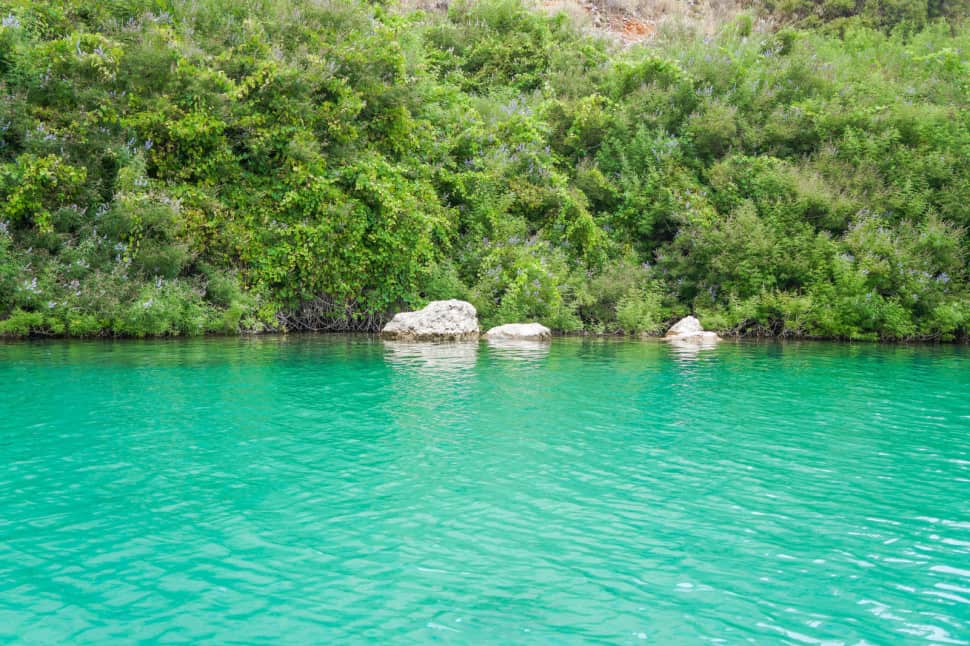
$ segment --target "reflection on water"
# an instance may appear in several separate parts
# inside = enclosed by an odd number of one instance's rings
[[[384,342],[386,360],[393,365],[405,367],[412,367],[424,370],[439,371],[465,370],[474,368],[477,358],[479,345],[478,341],[447,342],[385,341]]]
[[[706,353],[717,348],[718,340],[704,338],[695,340],[680,340],[676,339],[668,341],[673,353],[681,359],[692,359],[698,357],[702,352]]]
[[[544,359],[549,355],[551,345],[549,341],[506,339],[487,339],[487,346],[490,354],[503,359],[513,359],[529,361],[536,361]]]
[[[480,341],[452,342],[384,341],[385,357],[389,364],[400,367],[415,368],[429,372],[447,372],[474,368],[479,354]],[[550,350],[550,343],[545,341],[502,339],[487,339],[485,343],[490,356],[498,358],[531,362],[539,361],[548,357]]]

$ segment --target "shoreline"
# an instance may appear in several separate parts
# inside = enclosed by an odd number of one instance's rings
[[[197,340],[222,340],[237,339],[241,340],[322,337],[345,337],[368,338],[391,343],[406,344],[467,344],[488,342],[484,337],[474,340],[455,341],[439,340],[420,341],[383,339],[379,332],[345,331],[312,331],[303,330],[291,332],[280,331],[250,332],[235,334],[218,334],[151,336],[142,337],[119,335],[72,336],[60,335],[0,336],[0,344],[9,345],[64,341],[79,342],[181,342]],[[721,337],[720,344],[761,343],[827,343],[843,345],[859,344],[889,346],[970,346],[970,338],[947,340],[915,339],[911,340],[855,339],[850,338],[778,335],[734,335],[718,333]],[[634,342],[666,342],[662,335],[632,335],[584,332],[567,332],[552,331],[552,341],[570,339]],[[551,341],[527,341],[539,344]]]

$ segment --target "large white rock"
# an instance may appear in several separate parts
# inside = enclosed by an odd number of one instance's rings
[[[475,308],[468,302],[457,300],[448,300],[444,301],[433,301],[419,311],[398,313],[382,330],[382,336],[389,339],[408,340],[464,340],[477,339],[480,331]]]
[[[513,324],[507,324],[491,328],[484,335],[486,339],[506,339],[525,340],[542,341],[551,339],[551,330],[548,328],[538,323],[517,323]]]
[[[698,319],[692,316],[688,316],[678,322],[668,330],[665,339],[679,343],[689,343],[706,345],[715,343],[721,340],[719,336],[714,332],[704,331]]]
[[[670,328],[665,336],[669,338],[677,336],[695,334],[699,333],[704,331],[698,319],[692,316],[687,316],[679,321]]]

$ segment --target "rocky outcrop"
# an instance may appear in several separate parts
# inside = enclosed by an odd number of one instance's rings
[[[389,339],[404,340],[473,340],[478,338],[480,332],[475,308],[468,302],[457,300],[448,300],[444,301],[433,301],[419,311],[398,313],[382,330],[382,337]]]
[[[527,323],[525,324],[507,324],[491,328],[484,335],[486,339],[495,340],[503,339],[510,340],[544,341],[551,339],[551,330],[548,328],[538,323]]]
[[[692,316],[688,316],[678,322],[668,330],[665,339],[673,342],[684,343],[711,344],[721,340],[719,336],[714,332],[704,331],[698,319]]]

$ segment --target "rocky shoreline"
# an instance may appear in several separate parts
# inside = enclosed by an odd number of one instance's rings
[[[466,301],[452,299],[432,302],[420,310],[401,312],[395,315],[382,329],[381,338],[398,341],[465,341],[476,340],[480,337],[491,340],[507,340],[540,342],[552,340],[552,330],[536,322],[526,323],[513,323],[496,326],[481,334],[475,307]],[[674,344],[707,346],[716,344],[722,339],[715,332],[705,331],[697,318],[689,316],[675,323],[665,335],[664,339]]]

